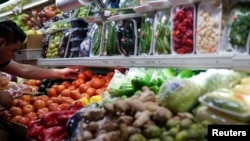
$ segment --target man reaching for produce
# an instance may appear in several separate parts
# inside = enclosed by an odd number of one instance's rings
[[[23,30],[19,27],[12,21],[2,21],[4,22],[0,22],[0,71],[24,78],[31,79],[52,79],[56,78],[65,79],[77,79],[78,69],[67,68],[59,69],[47,69],[34,66],[25,64],[21,64],[13,60],[14,56],[14,52],[19,50],[22,46],[22,42],[26,39],[26,35]],[[3,101],[4,101],[1,95],[2,93],[0,90],[0,105],[2,100]]]

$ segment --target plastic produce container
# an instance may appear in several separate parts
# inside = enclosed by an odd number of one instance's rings
[[[225,31],[223,40],[223,44],[220,48],[220,53],[241,54],[249,54],[249,50],[250,38],[249,34],[250,28],[249,24],[250,20],[250,3],[245,1],[246,2],[239,2],[232,4],[231,8],[230,8],[228,17],[227,22],[226,30]]]
[[[143,55],[141,56],[150,55],[154,52],[152,50],[153,42],[153,38],[154,40],[153,35],[154,37],[153,33],[154,17],[154,15],[150,15],[147,17],[142,17],[141,19],[141,23],[139,29],[138,27],[139,33],[139,42],[138,55]]]
[[[171,32],[170,15],[170,9],[165,9],[167,10],[158,10],[155,15],[154,32],[153,49],[153,53],[154,55],[158,55],[171,54],[170,40]]]
[[[196,8],[194,4],[188,4],[186,5],[180,5],[172,7],[171,12],[171,29],[172,27],[171,36],[171,49],[172,54],[194,54],[195,52],[195,37],[196,17]]]
[[[196,39],[196,53],[201,54],[206,54],[217,53],[220,43],[221,28],[222,22],[221,24],[222,16],[222,4],[221,0],[213,0],[211,1],[203,1],[199,3],[197,11],[197,20]]]

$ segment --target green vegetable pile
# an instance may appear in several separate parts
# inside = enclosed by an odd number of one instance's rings
[[[183,78],[189,78],[196,74],[197,72],[187,69],[179,69],[167,68],[155,69],[147,68],[149,69],[135,68],[130,68],[130,70],[124,75],[119,73],[115,73],[115,74],[111,81],[113,81],[114,79],[115,84],[111,82],[108,88],[108,93],[113,97],[129,97],[133,95],[142,90],[143,87],[146,86],[158,96],[159,92],[161,86],[164,82],[165,81],[170,78],[175,77],[182,79]]]

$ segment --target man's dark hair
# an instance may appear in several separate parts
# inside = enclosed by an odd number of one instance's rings
[[[19,41],[24,42],[25,38],[26,40],[26,35],[22,29],[14,22],[9,20],[5,21],[0,22],[0,38],[4,38],[7,42],[7,44],[16,43],[19,39]]]

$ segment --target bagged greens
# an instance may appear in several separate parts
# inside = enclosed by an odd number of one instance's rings
[[[174,78],[175,77],[171,78],[170,78],[163,83],[160,88],[159,93],[159,100],[160,104],[171,110],[176,113],[181,112],[186,112],[190,110],[194,105],[198,103],[198,99],[203,93],[202,88],[198,85],[192,81],[188,79]]]

